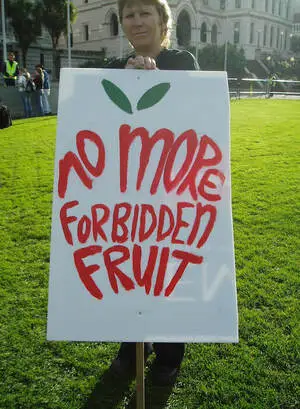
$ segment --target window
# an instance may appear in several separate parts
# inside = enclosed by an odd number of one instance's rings
[[[110,34],[113,38],[113,36],[118,36],[119,32],[119,28],[117,15],[114,12],[111,16],[110,21]]]
[[[203,0],[203,4],[206,5],[208,5],[208,0]]]
[[[264,25],[263,40],[263,45],[266,46],[267,44],[267,25]]]
[[[251,3],[251,8],[254,9],[255,9],[255,0],[252,0]]]
[[[274,41],[274,28],[272,25],[270,33],[270,47],[273,47]]]
[[[251,23],[250,28],[250,38],[249,40],[250,44],[253,44],[254,38],[254,23]]]
[[[188,13],[186,10],[182,10],[179,15],[177,22],[176,29],[177,44],[180,46],[186,47],[190,45],[191,37],[191,21]]]
[[[278,26],[277,30],[276,43],[276,48],[279,48],[279,42],[280,34],[280,30]]]
[[[217,25],[215,24],[212,26],[211,39],[212,44],[217,44],[217,36],[218,32]]]
[[[226,0],[220,0],[220,9],[224,10],[226,7]]]
[[[84,40],[87,41],[89,40],[89,27],[88,25],[84,25]]]
[[[238,44],[240,40],[240,24],[239,22],[235,22],[234,27],[234,44]]]
[[[265,0],[265,12],[268,12],[269,8],[269,0]]]
[[[272,14],[275,14],[275,0],[272,0]]]
[[[84,4],[85,2],[87,5],[88,1],[89,0],[84,0]]]
[[[200,38],[201,42],[206,43],[207,41],[207,26],[205,22],[203,23],[202,23],[201,27],[201,31]]]
[[[241,8],[241,0],[235,0],[235,8]]]

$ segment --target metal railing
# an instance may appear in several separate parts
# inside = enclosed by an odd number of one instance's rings
[[[228,78],[229,90],[230,97],[233,98],[239,99],[244,97],[269,98],[273,97],[275,95],[279,97],[282,96],[291,97],[300,99],[300,81],[293,80],[273,79],[264,78],[260,79],[252,78]]]

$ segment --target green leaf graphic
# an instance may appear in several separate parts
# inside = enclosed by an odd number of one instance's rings
[[[106,93],[113,103],[117,105],[119,108],[128,113],[131,114],[133,113],[131,104],[128,98],[125,94],[120,88],[110,81],[103,79],[102,81],[102,85]]]
[[[137,107],[138,110],[141,110],[149,108],[156,104],[163,98],[170,88],[170,83],[161,83],[155,86],[154,86],[144,93],[138,102]]]

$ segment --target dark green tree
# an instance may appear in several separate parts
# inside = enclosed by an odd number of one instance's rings
[[[38,16],[38,8],[37,4],[29,0],[11,0],[7,2],[7,14],[11,19],[10,23],[13,29],[15,37],[22,52],[22,61],[23,67],[26,67],[26,62],[28,49],[31,44],[35,42],[37,37],[41,34],[41,25]]]
[[[201,49],[199,53],[199,64],[202,70],[214,70],[221,71],[224,69],[225,49],[225,45],[219,46],[213,45],[209,45]],[[227,69],[229,76],[242,76],[246,65],[246,60],[243,48],[239,50],[236,46],[229,43],[227,49]]]
[[[41,21],[49,33],[52,41],[53,58],[54,68],[54,75],[57,79],[58,75],[58,57],[57,48],[59,40],[62,35],[67,33],[67,0],[43,0],[39,2]],[[73,3],[70,3],[70,20],[73,24],[77,15],[77,10]]]
[[[224,64],[224,55],[222,54],[221,47],[219,47],[215,45],[208,45],[199,51],[198,56],[200,68],[203,70],[211,70],[218,71],[223,70]],[[223,52],[224,54],[224,49]]]
[[[293,36],[291,39],[291,47],[290,47],[292,51],[296,53],[300,52],[300,36]]]
[[[238,49],[235,45],[229,44],[228,45],[228,56],[227,61],[228,71],[229,75],[240,77],[244,75],[244,70],[246,66],[247,62],[243,48]]]
[[[264,61],[265,64],[269,69],[271,73],[276,73],[280,79],[295,80],[300,80],[300,57],[294,56],[288,58],[284,58],[278,53],[273,53],[273,55],[267,57]],[[297,86],[299,90],[299,85],[294,85]]]

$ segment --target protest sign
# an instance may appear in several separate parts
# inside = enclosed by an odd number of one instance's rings
[[[63,69],[60,82],[52,224],[48,320],[48,340],[188,342],[236,342],[238,338],[237,329],[237,309],[231,205],[229,111],[227,80],[225,73],[86,69]]]

